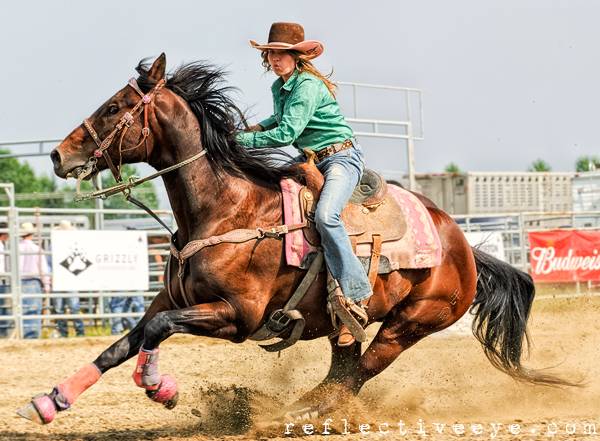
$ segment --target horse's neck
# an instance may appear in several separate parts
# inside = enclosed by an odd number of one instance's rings
[[[264,212],[270,213],[276,211],[280,204],[278,195],[273,191],[257,185],[247,180],[231,176],[225,173],[217,177],[210,166],[208,157],[204,156],[192,163],[163,176],[163,179],[178,227],[178,241],[181,246],[193,239],[203,238],[237,228],[255,227],[257,223],[267,222],[261,219]],[[177,159],[179,161],[196,154],[199,147],[195,147],[196,151],[191,150],[188,155]]]
[[[223,173],[217,177],[211,168],[208,156],[204,156],[191,163],[164,175],[163,179],[169,199],[178,227],[178,241],[181,246],[190,240],[207,237],[229,229],[242,228],[262,222],[263,213],[278,212],[279,198],[277,193],[246,180]],[[174,94],[172,105],[179,108],[176,113],[173,109],[163,112],[157,112],[154,128],[156,144],[150,158],[150,165],[160,169],[179,163],[198,153],[202,149],[198,137],[199,129],[197,119],[188,109],[187,104]],[[178,114],[178,125],[171,124],[171,118],[174,113]]]
[[[190,236],[203,221],[212,208],[207,193],[213,193],[214,189],[212,179],[213,175],[207,165],[208,159],[204,156],[191,163],[162,176],[170,203],[178,228],[178,241],[187,242]],[[191,112],[187,111],[187,106],[178,96],[174,95],[170,105],[178,109],[180,124],[174,126],[171,122],[172,115],[176,112],[171,108],[157,112],[151,116],[155,117],[152,129],[155,139],[155,143],[148,162],[157,170],[164,169],[182,162],[198,153],[201,149],[198,138],[195,134],[200,132],[197,123]],[[181,127],[187,128],[182,131]]]

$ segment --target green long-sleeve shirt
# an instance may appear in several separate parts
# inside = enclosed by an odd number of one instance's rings
[[[259,123],[265,131],[259,132],[239,132],[236,138],[244,146],[257,148],[264,147],[276,147],[292,145],[299,150],[308,147],[316,152],[332,144],[341,142],[353,136],[353,130],[346,122],[335,99],[331,94],[322,80],[307,72],[300,72],[296,70],[285,84],[280,77],[273,83],[272,88],[274,111],[273,115]]]

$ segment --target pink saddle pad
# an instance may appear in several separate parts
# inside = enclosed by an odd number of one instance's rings
[[[403,269],[428,268],[440,265],[442,252],[440,238],[430,215],[423,203],[414,195],[408,191],[400,187],[388,184],[388,192],[396,199],[404,214],[407,226],[406,234],[400,240],[383,242],[381,254],[389,260],[391,270]],[[292,179],[283,179],[280,184],[282,188],[284,220],[285,224],[296,224],[302,222],[302,208],[299,201],[299,192],[302,186]],[[284,241],[286,260],[288,265],[299,267],[309,252],[316,251],[316,248],[307,242],[302,231],[298,230],[286,234]],[[371,244],[358,244],[356,254],[361,257],[369,257],[371,253]]]

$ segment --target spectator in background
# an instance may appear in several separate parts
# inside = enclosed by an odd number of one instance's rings
[[[80,314],[80,300],[77,292],[71,292],[72,297],[52,297],[51,301],[54,313],[57,314]],[[56,327],[61,337],[68,337],[68,319],[58,319],[56,322]],[[75,330],[76,336],[85,336],[85,330],[83,322],[81,319],[72,319],[73,326]],[[76,229],[69,220],[62,220],[55,229],[61,231],[71,231]]]
[[[130,312],[135,313],[140,312],[144,312],[145,309],[144,304],[144,299],[142,295],[136,295],[138,296],[126,297],[111,297],[109,306],[110,306],[111,313],[125,313]],[[111,332],[114,336],[122,333],[126,330],[131,330],[136,325],[140,318],[126,317],[115,317],[111,319]]]
[[[21,239],[19,244],[21,284],[21,294],[38,294],[50,292],[50,273],[46,257],[42,247],[33,242],[33,236],[36,230],[32,223],[26,222],[21,225]],[[41,335],[41,318],[33,319],[24,319],[28,315],[41,315],[42,309],[42,298],[34,298],[22,297],[21,300],[23,319],[23,324],[24,338],[39,338]]]
[[[9,272],[8,259],[5,253],[6,251],[6,243],[8,240],[9,236],[7,231],[0,231],[0,294],[6,294],[10,293],[10,286],[8,283],[8,276],[3,274]],[[12,310],[11,303],[11,299],[4,298],[0,298],[0,316],[5,315],[9,315]],[[12,322],[7,320],[0,320],[0,337],[7,337],[9,330],[12,326]],[[0,222],[0,230],[6,230],[9,225],[5,222]]]

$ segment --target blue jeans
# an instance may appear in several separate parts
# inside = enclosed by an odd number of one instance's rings
[[[325,177],[325,183],[315,213],[315,221],[316,227],[320,234],[326,263],[328,268],[332,275],[338,282],[345,296],[356,302],[372,296],[372,290],[366,273],[363,266],[353,252],[350,240],[341,219],[341,215],[362,175],[364,168],[364,156],[361,148],[356,142],[354,147],[344,150],[326,158],[316,165]]]
[[[13,301],[9,298],[0,298],[0,318],[4,315],[10,315],[13,309],[11,305]],[[14,327],[14,322],[6,320],[0,320],[0,337],[6,337],[8,334],[10,329]],[[10,285],[4,284],[0,284],[0,294],[7,294],[11,293]]]
[[[144,312],[144,301],[143,296],[134,296],[132,297],[111,297],[109,305],[111,313]],[[111,319],[111,332],[113,335],[120,334],[126,329],[133,329],[139,320],[139,318],[125,317],[116,317]]]
[[[23,337],[27,339],[39,338],[41,335],[42,323],[41,318],[37,319],[25,319],[25,316],[30,315],[41,315],[42,309],[42,298],[22,298],[21,302],[22,306],[23,322]],[[41,281],[37,279],[24,279],[21,283],[21,290],[22,294],[39,294],[43,293]]]
[[[68,308],[68,313],[73,314],[78,314],[80,311],[80,302],[76,292],[73,297],[56,297],[51,299],[54,311],[57,314],[63,314],[67,313],[66,308]],[[56,322],[57,329],[62,337],[68,337],[68,321],[65,319],[58,319]],[[85,336],[83,321],[80,319],[73,319],[72,321],[77,336]]]

